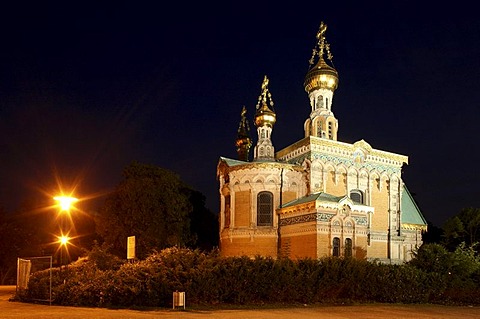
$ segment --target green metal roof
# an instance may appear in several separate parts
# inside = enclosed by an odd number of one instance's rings
[[[316,193],[303,197],[302,197],[286,203],[282,205],[282,208],[310,202],[317,201],[338,202],[342,199],[345,198],[345,194],[344,196],[336,196],[321,192],[317,193]]]
[[[401,220],[402,224],[428,225],[421,212],[419,208],[416,204],[411,194],[407,188],[404,184],[402,195],[401,204],[401,209],[402,213],[401,216]]]
[[[246,162],[244,161],[238,160],[222,157],[220,157],[220,160],[223,161],[230,167],[240,165],[247,164],[250,162]]]

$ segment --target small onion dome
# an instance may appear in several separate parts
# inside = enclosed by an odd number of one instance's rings
[[[276,114],[268,107],[266,103],[262,103],[261,107],[258,108],[255,115],[255,124],[258,128],[259,127],[266,125],[272,128],[276,121]]]
[[[339,79],[337,71],[332,67],[327,64],[322,57],[321,57],[315,66],[312,67],[307,73],[305,77],[304,86],[306,92],[309,93],[315,90],[320,89],[328,89],[333,91],[337,88]]]

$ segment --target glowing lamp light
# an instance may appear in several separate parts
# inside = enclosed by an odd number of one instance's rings
[[[65,196],[58,196],[53,198],[59,203],[62,211],[69,211],[72,204],[78,201],[78,199],[73,197]]]
[[[68,236],[64,236],[64,235],[60,237],[59,238],[59,243],[64,246],[66,246],[68,243],[70,238]]]

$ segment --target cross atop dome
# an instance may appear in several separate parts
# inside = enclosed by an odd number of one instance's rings
[[[258,99],[257,106],[256,104],[256,108],[258,111],[261,107],[265,106],[271,110],[272,111],[274,111],[273,107],[274,105],[271,94],[269,91],[268,87],[269,81],[268,77],[265,75],[261,87],[261,93]]]
[[[327,29],[327,25],[322,21],[316,36],[317,40],[317,44],[315,46],[312,51],[312,56],[310,60],[309,61],[309,66],[311,67],[315,62],[315,56],[318,56],[319,60],[323,60],[323,57],[326,53],[326,58],[329,60],[333,67],[333,56],[330,50],[330,44],[326,42],[325,34]]]

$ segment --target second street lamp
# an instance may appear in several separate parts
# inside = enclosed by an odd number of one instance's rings
[[[63,250],[65,250],[68,255],[67,249],[67,245],[69,242],[69,237],[63,234],[58,238],[58,239],[60,246],[60,267],[62,267],[63,261]]]

